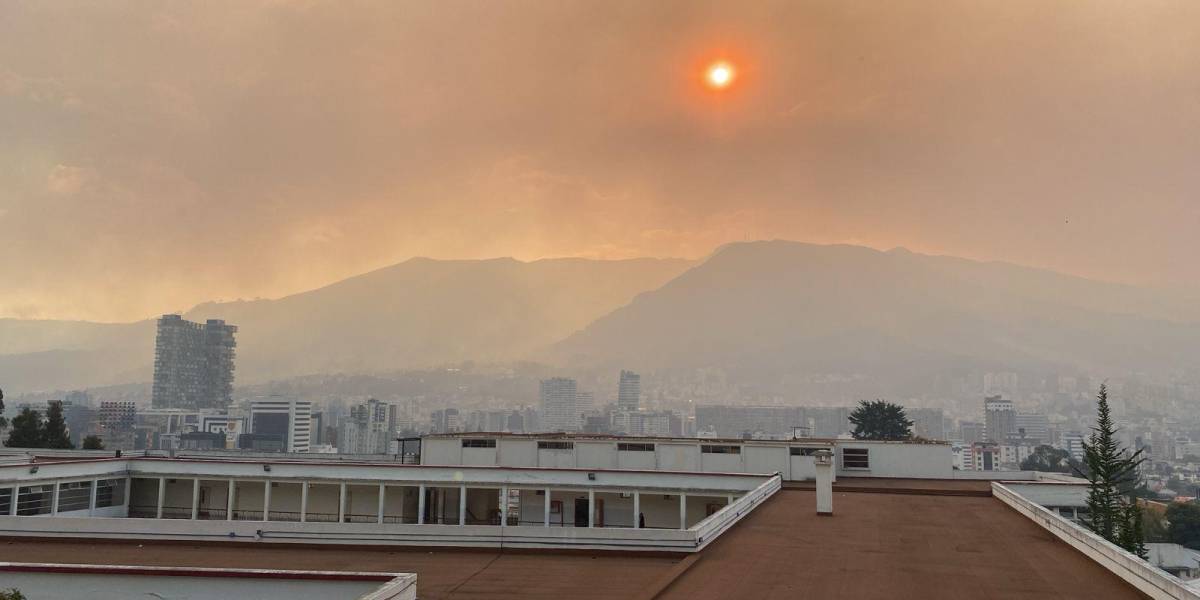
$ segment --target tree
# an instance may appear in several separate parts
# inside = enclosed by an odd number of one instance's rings
[[[1034,449],[1033,453],[1020,463],[1020,469],[1026,471],[1069,473],[1073,472],[1072,461],[1068,452],[1048,445],[1039,445]]]
[[[883,400],[867,401],[863,400],[859,405],[850,415],[849,420],[854,426],[853,435],[855,439],[876,440],[904,440],[911,438],[911,426],[913,422],[907,418],[903,407]]]
[[[43,427],[40,412],[27,407],[22,409],[21,413],[14,417],[11,422],[12,427],[8,439],[4,444],[8,447],[21,448],[40,448],[43,441]]]
[[[1167,540],[1193,549],[1200,549],[1200,504],[1175,502],[1170,504],[1166,511],[1166,518],[1168,522],[1167,533]]]
[[[7,590],[0,590],[0,600],[27,600],[26,596],[16,588],[11,588]]]
[[[43,433],[43,441],[40,447],[54,449],[73,449],[74,445],[70,439],[64,419],[61,401],[51,401],[48,406],[47,419]]]
[[[5,408],[3,400],[4,396],[2,388],[0,390],[0,428],[6,427],[8,423],[7,419],[3,415]]]
[[[1137,468],[1145,460],[1140,449],[1132,454],[1124,449],[1116,438],[1117,429],[1111,418],[1106,385],[1102,384],[1097,397],[1097,421],[1088,440],[1084,442],[1084,464],[1075,471],[1089,482],[1087,505],[1089,513],[1082,522],[1100,536],[1130,552],[1145,558],[1140,511],[1131,494],[1138,484]]]
[[[87,450],[103,450],[104,446],[100,437],[95,435],[87,435],[82,442],[82,449]]]

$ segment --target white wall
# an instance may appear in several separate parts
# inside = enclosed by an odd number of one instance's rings
[[[617,469],[617,458],[616,443],[611,441],[599,442],[585,442],[577,441],[575,445],[576,455],[576,466],[580,468],[601,469]]]
[[[462,464],[462,451],[461,440],[457,438],[424,438],[421,443],[421,463],[428,465],[457,465]]]
[[[462,447],[462,465],[479,466],[494,466],[498,464],[497,448],[486,448]]]
[[[657,459],[656,452],[652,451],[617,451],[617,464],[616,468],[621,469],[646,470],[655,470],[657,466]]]
[[[537,466],[538,456],[537,444],[535,440],[525,439],[499,438],[498,443],[498,461],[499,466],[528,468]]]
[[[743,447],[743,451],[746,471],[753,473],[780,473],[786,478],[790,476],[789,448],[781,446],[756,446],[748,444]]]
[[[657,470],[690,471],[700,471],[700,455],[698,443],[656,443],[656,453],[658,465]]]
[[[915,444],[888,442],[847,441],[837,441],[836,474],[840,477],[866,476],[873,477],[911,478],[948,479],[953,477],[951,446],[941,444]],[[869,448],[870,468],[866,470],[856,469],[845,469],[842,465],[842,456],[840,451],[845,448]]]

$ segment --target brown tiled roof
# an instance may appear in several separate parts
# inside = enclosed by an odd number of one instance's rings
[[[833,517],[817,517],[813,491],[782,490],[702,552],[688,557],[650,556],[636,554],[438,550],[142,543],[134,542],[58,542],[0,539],[0,561],[106,563],[110,564],[417,572],[419,596],[424,600],[472,598],[527,599],[655,598],[699,600],[737,598],[961,599],[974,598],[1124,599],[1144,597],[1106,570],[994,498],[985,497],[887,492],[889,481],[868,493],[835,491]]]

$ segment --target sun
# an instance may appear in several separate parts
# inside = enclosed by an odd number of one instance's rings
[[[730,63],[723,61],[719,61],[709,65],[705,73],[705,80],[708,86],[715,89],[723,89],[729,87],[735,78],[736,74],[734,67]]]

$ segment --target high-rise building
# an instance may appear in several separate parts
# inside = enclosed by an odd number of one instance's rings
[[[351,407],[349,416],[342,421],[342,427],[338,439],[338,451],[344,454],[384,454],[389,452],[389,446],[396,436],[397,406],[371,398],[367,402]]]
[[[1039,413],[1024,413],[1018,412],[1015,416],[1015,431],[1012,437],[1017,441],[1037,445],[1050,443],[1050,425],[1046,415]]]
[[[985,421],[985,431],[986,441],[997,443],[1004,443],[1010,435],[1016,431],[1016,415],[1013,403],[1008,400],[1004,400],[1002,396],[996,395],[985,397],[984,405]]]
[[[278,396],[271,396],[252,400],[250,406],[250,431],[256,444],[268,439],[262,436],[269,436],[279,441],[280,451],[305,453],[309,451],[311,440],[311,426],[312,402],[286,398]]]
[[[943,440],[947,439],[944,426],[943,410],[938,408],[916,408],[906,410],[906,414],[913,422],[913,434],[919,437],[931,440]]]
[[[585,416],[593,414],[595,410],[595,401],[593,392],[577,392],[575,409],[579,422],[582,423]]]
[[[236,326],[228,325],[222,320],[211,319],[203,324],[186,321],[179,315],[163,315],[158,322],[152,402],[154,408],[215,409],[226,408],[231,402],[233,388]]]
[[[541,428],[546,431],[577,431],[580,426],[580,414],[577,408],[578,393],[576,380],[558,377],[540,381],[541,421]]]
[[[640,405],[641,387],[639,374],[631,371],[622,370],[620,374],[617,403],[617,409],[623,411],[637,411]]]

